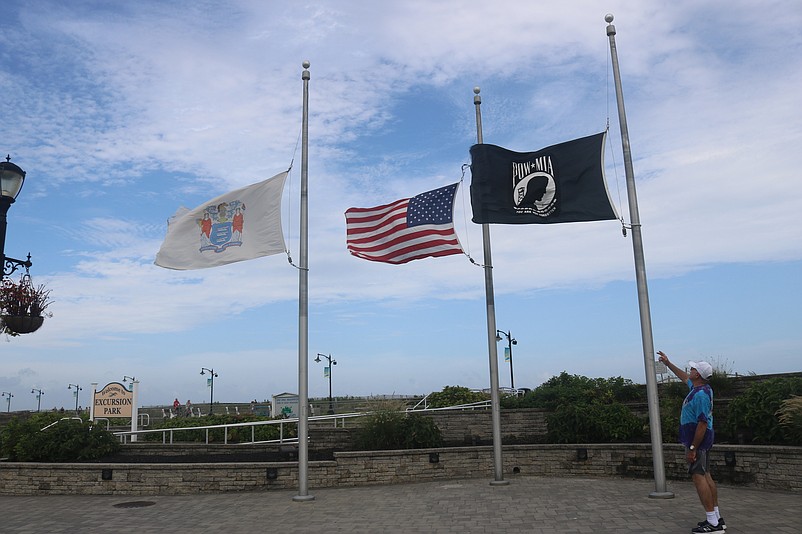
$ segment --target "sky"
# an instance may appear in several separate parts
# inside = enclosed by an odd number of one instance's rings
[[[23,189],[8,214],[5,254],[19,259],[31,252],[33,282],[52,288],[52,316],[33,334],[0,339],[0,388],[5,393],[0,409],[36,410],[34,388],[43,390],[42,408],[75,406],[71,384],[80,385],[79,405],[88,405],[91,388],[133,376],[140,382],[140,405],[209,401],[210,391],[200,368],[215,369],[214,401],[243,402],[298,390],[299,273],[281,254],[204,270],[172,271],[153,265],[171,214],[292,168],[282,198],[283,231],[292,258],[298,259],[303,61],[309,60],[309,396],[326,397],[329,385],[317,352],[337,360],[330,379],[334,396],[417,395],[452,385],[487,389],[490,381],[484,270],[461,255],[421,260],[398,266],[359,260],[346,251],[344,211],[350,207],[371,207],[463,180],[455,202],[455,228],[468,255],[482,263],[482,226],[471,223],[469,149],[477,140],[473,87],[480,87],[483,141],[518,151],[531,151],[609,129],[605,158],[606,185],[620,215],[630,221],[605,13],[613,14],[641,224],[654,345],[679,363],[704,358],[727,372],[766,374],[799,371],[802,352],[802,161],[802,4],[795,1],[664,1],[484,2],[460,0],[386,2],[144,0],[136,2],[13,0],[4,3],[4,30],[0,35],[0,109],[5,127],[0,149],[28,173]],[[536,387],[559,372],[646,382],[631,233],[623,237],[620,220],[550,225],[490,225],[496,326],[516,339],[511,370],[498,343],[500,386]]]

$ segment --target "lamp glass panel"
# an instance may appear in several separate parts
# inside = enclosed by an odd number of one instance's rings
[[[6,196],[15,199],[22,186],[23,178],[20,174],[10,170],[2,170],[0,173],[0,187],[2,196]]]

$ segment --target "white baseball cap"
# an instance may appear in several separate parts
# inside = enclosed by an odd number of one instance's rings
[[[703,361],[696,362],[692,361],[688,361],[689,368],[697,369],[697,371],[704,380],[708,380],[712,376],[713,372],[712,365],[707,362]]]

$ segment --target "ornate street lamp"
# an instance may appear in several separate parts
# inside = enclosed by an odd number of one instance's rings
[[[10,156],[7,156],[6,161],[0,163],[0,260],[2,260],[3,276],[9,276],[19,268],[24,267],[27,271],[31,266],[30,253],[25,261],[7,257],[4,250],[7,224],[7,214],[10,207],[15,201],[23,185],[26,173],[18,166],[10,162]]]
[[[41,411],[40,410],[41,404],[41,398],[44,394],[44,391],[40,389],[34,388],[31,391],[32,395],[34,393],[38,394],[36,395],[37,401],[37,412]]]
[[[329,355],[318,353],[316,359],[314,360],[317,364],[321,362],[321,356],[327,359],[329,363],[328,370],[329,394],[328,398],[329,404],[328,414],[334,414],[332,392],[332,366],[337,364],[336,360],[335,360]],[[324,373],[325,375],[325,368]]]
[[[12,399],[14,395],[12,393],[8,392],[2,392],[2,396],[5,397],[7,396],[7,412],[10,412],[11,397]]]
[[[200,374],[203,375],[207,372],[211,375],[209,382],[211,390],[210,393],[210,403],[209,410],[208,414],[211,415],[213,410],[213,400],[214,382],[214,378],[219,375],[212,369],[202,367]]]
[[[497,330],[496,339],[497,342],[502,340],[502,335],[507,338],[508,344],[509,359],[510,365],[511,389],[515,389],[514,383],[513,362],[513,355],[512,346],[517,344],[517,340],[512,337],[510,332],[504,332],[500,330]]]
[[[75,398],[75,410],[76,414],[78,413],[79,393],[82,389],[79,385],[75,384],[68,384],[68,389],[76,388],[74,394]]]

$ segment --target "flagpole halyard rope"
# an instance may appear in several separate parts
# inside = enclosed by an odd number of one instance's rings
[[[473,259],[470,253],[470,241],[467,222],[467,211],[465,207],[465,198],[464,187],[460,187],[460,192],[463,205],[463,216],[466,233],[466,243],[468,251],[463,250],[463,254],[468,258],[471,263],[480,267],[484,268],[484,266]],[[464,178],[466,169],[470,167],[470,164],[466,163],[461,166],[461,173],[460,184],[464,185]]]
[[[616,187],[618,196],[618,209],[621,214],[620,220],[622,227],[622,233],[623,237],[627,237],[627,229],[632,227],[631,225],[627,225],[623,216],[620,181],[620,177],[618,173],[617,163],[615,159],[615,151],[613,148],[611,143],[608,143],[608,149],[613,161],[613,169],[615,176]],[[609,94],[609,68],[608,71],[608,99],[607,106],[608,108],[605,132],[609,134],[610,130]]]
[[[288,237],[287,242],[289,242],[291,237],[291,230],[292,226],[291,222],[292,218],[292,191],[291,186],[293,180],[289,179],[290,189],[287,198],[288,207],[287,214],[287,219]],[[295,158],[298,152],[303,130],[303,126],[301,124],[296,142],[288,171],[288,178],[290,178],[292,168],[293,168]],[[293,267],[300,268],[294,264],[291,255],[289,248],[287,244],[286,251],[288,261]]]

